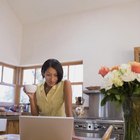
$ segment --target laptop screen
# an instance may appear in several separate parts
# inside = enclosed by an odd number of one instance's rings
[[[20,135],[20,140],[72,140],[73,126],[74,121],[73,117],[57,117],[39,116],[21,116],[19,117]]]

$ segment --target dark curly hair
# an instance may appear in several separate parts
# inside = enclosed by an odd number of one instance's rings
[[[58,79],[57,83],[58,83],[62,80],[63,76],[63,69],[61,64],[58,60],[54,59],[47,59],[49,60],[45,61],[43,65],[42,64],[41,72],[43,79],[44,77],[44,75],[47,69],[51,67],[55,69],[57,72]]]

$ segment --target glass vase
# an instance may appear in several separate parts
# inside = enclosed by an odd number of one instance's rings
[[[126,98],[122,106],[123,108],[124,124],[124,140],[140,140],[140,96],[135,97],[137,96],[133,97],[126,97]]]

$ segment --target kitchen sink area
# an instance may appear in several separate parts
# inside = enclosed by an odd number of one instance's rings
[[[74,122],[75,134],[78,136],[90,138],[101,138],[104,134],[110,125],[113,125],[113,130],[111,135],[111,139],[116,140],[123,140],[124,132],[124,122],[122,116],[122,111],[120,106],[116,106],[114,103],[110,102],[103,106],[100,104],[103,97],[99,90],[84,90],[86,91],[82,91],[89,96],[89,107],[86,113],[86,115],[78,117],[79,116],[75,117]]]
[[[96,138],[101,138],[107,129],[110,125],[113,125],[113,131],[111,137],[112,139],[117,140],[123,140],[124,128],[124,124],[123,120],[114,120],[102,118],[75,118],[74,123],[75,133],[76,135],[81,137]]]

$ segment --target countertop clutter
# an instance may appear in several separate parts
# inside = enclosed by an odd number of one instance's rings
[[[23,113],[19,112],[0,112],[0,118],[6,118],[8,120],[19,120],[19,116],[22,115],[31,115],[31,113],[29,112],[21,112]]]
[[[4,117],[7,116],[7,117],[14,116],[18,116],[22,114],[21,112],[0,112],[0,117]]]

